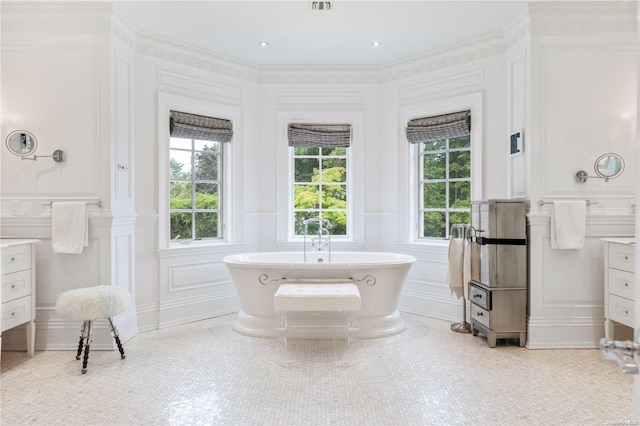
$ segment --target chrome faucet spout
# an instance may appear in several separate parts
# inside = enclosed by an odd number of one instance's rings
[[[303,219],[304,231],[304,239],[303,241],[304,257],[305,264],[307,260],[306,255],[307,248],[306,241],[308,233],[308,227],[309,223],[317,223],[317,232],[315,237],[311,239],[311,247],[314,251],[319,252],[328,251],[328,260],[330,263],[331,257],[331,250],[330,231],[333,227],[328,219],[313,218]]]

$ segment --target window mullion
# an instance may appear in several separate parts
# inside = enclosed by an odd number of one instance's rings
[[[191,138],[191,182],[192,204],[192,210],[191,214],[192,218],[192,239],[196,239],[196,181],[195,158],[196,155],[195,150],[195,140]]]

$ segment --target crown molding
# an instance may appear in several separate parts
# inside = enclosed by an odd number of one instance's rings
[[[111,28],[112,4],[107,2],[69,3],[43,2],[8,2],[2,1],[0,5],[0,14],[2,18],[2,33],[17,32],[35,34],[49,33],[63,35],[84,35],[107,34]]]
[[[161,36],[139,32],[137,36],[135,44],[135,52],[141,54],[216,73],[225,75],[247,81],[254,82],[258,82],[259,67],[254,64],[223,55],[204,49],[178,42]]]
[[[262,84],[378,84],[400,80],[422,74],[480,60],[501,54],[530,35],[633,33],[637,31],[635,2],[531,2],[526,10],[507,28],[453,45],[380,66],[355,66],[259,65],[179,42],[157,35],[137,31],[113,10],[111,2],[62,3],[54,2],[1,2],[2,33],[19,32],[34,34],[109,34],[121,41],[137,53],[250,82]]]
[[[624,1],[613,1],[607,2],[595,1],[593,2],[581,2],[577,4],[573,2],[531,2],[528,6],[531,23],[531,34],[536,35],[573,35],[619,33],[634,33],[638,30],[636,18],[637,8],[636,2]]]
[[[512,23],[505,28],[504,33],[504,38],[506,50],[510,49],[518,44],[523,40],[530,36],[531,28],[530,16],[527,10],[524,10]]]
[[[497,31],[492,33],[486,34],[481,36],[439,49],[432,50],[413,57],[388,64],[381,67],[384,82],[394,81],[437,70],[444,69],[487,58],[504,53],[505,49],[504,37],[502,31]]]

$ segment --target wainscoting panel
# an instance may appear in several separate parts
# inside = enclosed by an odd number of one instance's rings
[[[173,249],[161,250],[159,264],[160,271],[159,282],[158,329],[239,311],[239,303],[236,291],[230,276],[221,260],[227,255],[244,251],[245,246],[241,244],[228,244],[228,245],[194,247],[183,249]]]
[[[634,215],[588,215],[585,244],[582,249],[566,250],[551,249],[550,240],[550,212],[539,213],[529,213],[529,248],[530,264],[528,336],[527,347],[531,349],[560,348],[598,348],[599,339],[604,336],[604,247],[600,238],[630,236],[634,236]]]

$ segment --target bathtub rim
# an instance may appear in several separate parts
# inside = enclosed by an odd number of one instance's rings
[[[283,262],[251,260],[251,256],[262,257],[269,255],[275,255],[282,256],[285,260],[287,255],[299,257],[303,256],[303,252],[297,251],[270,251],[264,252],[236,253],[225,256],[221,261],[226,265],[240,266],[252,268],[269,267],[291,267],[307,269],[328,269],[344,267],[373,268],[380,268],[398,266],[402,266],[415,263],[417,260],[414,256],[402,253],[384,252],[362,252],[340,251],[332,252],[331,256],[352,255],[363,257],[366,261],[350,262],[338,262],[334,261],[321,263],[300,261],[292,262],[281,261]],[[310,256],[317,255],[317,252],[308,252]],[[375,259],[366,259],[366,256],[375,256]],[[326,256],[326,252],[320,252]]]

